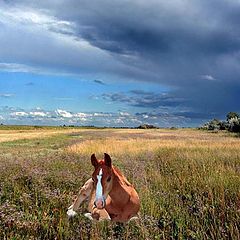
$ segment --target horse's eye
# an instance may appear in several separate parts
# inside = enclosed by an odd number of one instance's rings
[[[107,180],[107,182],[110,182],[111,181],[111,177],[108,177]]]
[[[92,176],[93,183],[95,181],[93,177]]]

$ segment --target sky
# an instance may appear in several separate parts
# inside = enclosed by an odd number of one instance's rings
[[[127,127],[134,127],[145,123],[163,127],[192,127],[199,126],[212,118],[225,119],[226,114],[231,111],[240,112],[240,0],[174,0],[170,1],[156,0],[101,0],[45,0],[41,1],[33,0],[0,0],[0,123],[7,124],[55,125],[85,125]]]

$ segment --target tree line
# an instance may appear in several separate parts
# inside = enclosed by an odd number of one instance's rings
[[[209,130],[227,130],[231,132],[240,132],[240,116],[238,113],[234,112],[229,112],[226,116],[226,120],[220,121],[222,120],[214,119],[206,123],[202,126],[201,125],[200,129]]]

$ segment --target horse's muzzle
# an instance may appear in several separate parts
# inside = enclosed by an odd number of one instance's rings
[[[100,199],[96,199],[94,202],[94,206],[99,209],[103,209],[105,207],[106,203],[106,202],[104,198],[98,198]]]

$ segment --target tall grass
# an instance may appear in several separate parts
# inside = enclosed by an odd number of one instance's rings
[[[77,133],[56,135],[41,139],[22,140],[0,143],[0,150],[0,239],[240,239],[239,227],[240,223],[240,139],[226,133],[209,133],[193,130],[82,130]],[[81,185],[91,176],[92,170],[90,162],[90,155],[95,152],[100,159],[104,152],[108,152],[112,157],[114,164],[119,167],[129,180],[135,185],[141,200],[141,207],[139,220],[125,224],[120,224],[108,222],[91,222],[84,218],[82,213],[86,212],[86,205],[81,206],[78,217],[69,220],[66,215],[66,210]]]

